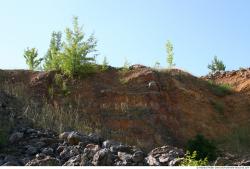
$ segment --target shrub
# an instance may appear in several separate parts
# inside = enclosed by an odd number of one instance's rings
[[[195,150],[197,153],[196,159],[198,160],[201,159],[205,159],[207,156],[208,161],[212,161],[216,159],[217,155],[216,150],[217,152],[217,149],[214,142],[211,141],[206,139],[203,135],[198,134],[195,138],[188,141],[187,146],[187,150],[191,152],[192,154]]]
[[[180,166],[204,166],[208,165],[208,162],[207,158],[203,159],[201,159],[197,160],[197,152],[195,151],[191,154],[188,150],[187,153],[185,155],[184,159],[181,163]]]

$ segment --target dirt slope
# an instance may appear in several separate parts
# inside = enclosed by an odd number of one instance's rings
[[[44,72],[35,72],[23,70],[10,70],[0,71],[0,80],[2,89],[10,91],[17,96],[23,96],[25,100],[41,103],[45,100],[56,108],[61,107],[72,110],[75,113],[53,117],[51,123],[55,128],[60,125],[57,123],[58,119],[63,117],[68,118],[61,126],[66,126],[73,129],[77,125],[87,125],[106,136],[121,141],[138,145],[148,149],[166,144],[183,145],[191,138],[200,133],[211,139],[220,140],[225,137],[230,135],[233,131],[243,126],[248,126],[250,117],[250,84],[249,80],[250,70],[246,69],[243,71],[227,72],[201,78],[195,77],[187,73],[180,70],[174,69],[170,71],[155,71],[149,68],[143,67],[137,67],[127,71],[112,69],[83,78],[70,80],[63,77],[61,81],[55,76],[55,72],[46,73]],[[226,83],[232,85],[232,92],[219,94],[217,86],[209,84],[208,80],[212,80],[216,83]],[[80,127],[77,130],[85,130]]]

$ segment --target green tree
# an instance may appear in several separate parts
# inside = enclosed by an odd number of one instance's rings
[[[70,76],[78,75],[82,73],[89,73],[87,72],[94,68],[93,64],[95,61],[95,55],[91,56],[87,56],[90,54],[96,51],[95,47],[96,49],[97,42],[93,34],[85,40],[85,34],[82,30],[82,27],[79,27],[78,22],[78,18],[74,16],[73,21],[73,30],[69,29],[71,28],[66,28],[66,42],[63,43],[62,60],[61,66],[61,70],[66,74]]]
[[[167,59],[168,67],[171,68],[175,66],[175,64],[173,62],[174,56],[173,47],[173,43],[172,45],[171,41],[168,40],[166,44],[167,55]]]
[[[59,70],[60,68],[60,63],[61,59],[60,57],[62,45],[61,39],[62,35],[61,32],[53,32],[51,36],[50,45],[48,50],[45,56],[44,57],[44,69],[47,70]]]
[[[31,49],[27,48],[24,52],[24,57],[26,61],[26,63],[28,66],[30,70],[34,70],[37,69],[40,64],[42,60],[42,58],[36,58],[38,57],[38,53],[37,49],[33,48]]]
[[[226,67],[222,61],[217,58],[217,56],[214,56],[214,60],[213,58],[212,63],[208,65],[208,69],[210,69],[213,74],[215,71],[219,71],[223,70],[224,71]]]

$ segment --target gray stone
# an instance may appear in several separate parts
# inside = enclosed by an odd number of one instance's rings
[[[93,158],[93,157],[96,153],[98,151],[101,149],[99,145],[92,144],[88,144],[84,150],[84,152],[90,160],[91,159]]]
[[[46,155],[53,155],[54,154],[54,150],[51,148],[50,147],[42,149],[42,153]]]
[[[145,156],[144,152],[140,151],[136,151],[133,155],[132,158],[134,162],[138,163],[139,162],[143,162],[144,160],[144,156]]]
[[[34,155],[35,154],[38,152],[37,148],[30,145],[26,146],[27,150],[26,148],[26,153],[30,155]]]
[[[94,155],[93,159],[92,164],[96,166],[111,166],[113,163],[113,158],[112,154],[110,150],[106,148],[100,150]]]
[[[169,166],[179,166],[184,159],[185,158],[177,158],[173,159],[173,160],[169,162]]]
[[[14,133],[9,137],[9,141],[11,144],[16,143],[22,139],[24,134],[20,132],[16,132]]]
[[[171,146],[164,146],[162,147],[156,148],[151,151],[146,159],[148,165],[162,165],[167,166],[171,164],[172,165],[174,165],[176,162],[175,158],[176,159],[184,157],[184,153],[182,149],[179,149],[175,147]]]
[[[59,135],[59,139],[67,140],[68,137],[71,132],[64,132]]]
[[[19,166],[20,164],[19,163],[14,161],[9,161],[11,162],[7,162],[2,165],[3,166]]]
[[[107,140],[102,143],[102,148],[110,148],[112,146],[119,146],[121,143],[111,140]]]
[[[91,165],[91,163],[88,159],[85,154],[81,154],[70,158],[67,162],[65,162],[63,166],[87,166]]]
[[[132,159],[132,155],[130,154],[128,154],[124,152],[118,152],[118,156],[121,161],[122,161],[122,165],[132,165],[133,160]]]
[[[89,139],[91,143],[100,144],[104,141],[105,141],[105,139],[99,135],[97,134],[92,133],[88,135]]]
[[[26,166],[58,166],[60,165],[60,161],[58,159],[48,156],[43,159],[34,159],[27,163]]]

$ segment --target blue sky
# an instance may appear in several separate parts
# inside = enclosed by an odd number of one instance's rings
[[[150,66],[153,66],[156,61],[160,62],[162,67],[166,67],[166,55],[165,44],[167,40],[171,40],[174,45],[174,50],[175,56],[174,61],[177,67],[199,76],[208,73],[207,64],[210,63],[214,55],[223,60],[228,70],[237,69],[240,67],[250,67],[250,1],[246,0],[52,0],[3,0],[0,4],[0,69],[27,69],[23,56],[23,52],[26,47],[36,47],[39,51],[40,57],[43,57],[49,45],[50,35],[52,31],[56,30],[64,31],[65,27],[71,26],[72,16],[78,16],[80,24],[84,25],[84,30],[89,34],[93,32],[98,40],[99,60],[100,62],[104,56],[107,56],[109,63],[114,66],[122,66],[126,57],[130,63],[138,63]]]

